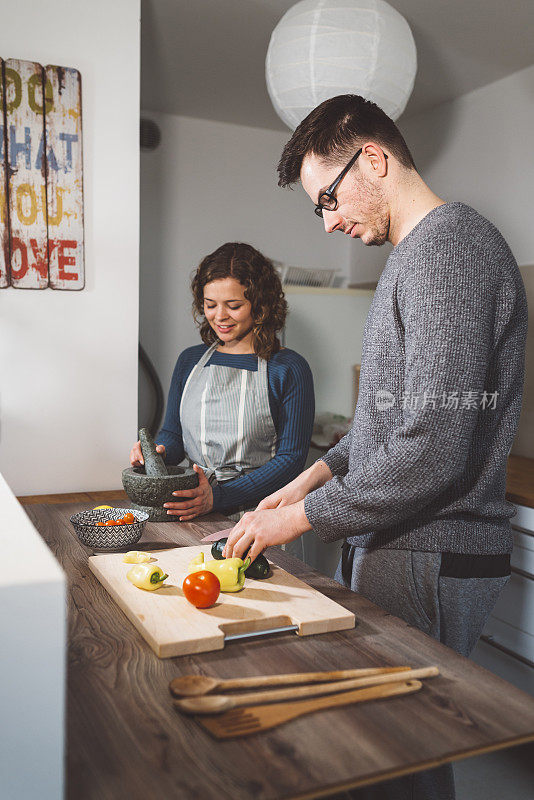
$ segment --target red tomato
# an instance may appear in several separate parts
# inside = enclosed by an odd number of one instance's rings
[[[182,587],[186,599],[197,608],[207,608],[213,605],[216,601],[220,592],[220,582],[216,575],[206,570],[196,572],[192,573],[185,578]]]
[[[126,524],[133,523],[135,522],[135,518],[133,514],[134,513],[129,512],[125,514],[124,519],[124,520]]]

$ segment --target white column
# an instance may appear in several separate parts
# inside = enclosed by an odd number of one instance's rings
[[[0,707],[2,711],[0,722],[0,796],[20,800],[59,800],[64,794],[64,769],[66,646],[66,581],[63,571],[14,496],[4,478],[0,474]]]

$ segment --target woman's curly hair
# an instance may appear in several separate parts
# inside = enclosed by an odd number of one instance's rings
[[[191,285],[193,296],[193,313],[195,321],[199,327],[201,338],[207,346],[221,340],[205,318],[204,309],[204,288],[209,282],[230,277],[236,279],[245,289],[244,296],[251,304],[251,315],[254,323],[253,330],[253,345],[256,355],[267,360],[281,348],[276,334],[283,328],[287,313],[287,305],[279,276],[270,260],[248,243],[231,242],[223,245],[203,259],[193,277]]]

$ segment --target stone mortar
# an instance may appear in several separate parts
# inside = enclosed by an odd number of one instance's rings
[[[131,467],[123,470],[122,475],[123,486],[132,503],[132,507],[149,513],[149,521],[176,521],[177,517],[173,515],[168,515],[166,510],[162,505],[166,502],[172,502],[178,499],[172,495],[173,491],[195,488],[198,486],[198,475],[191,469],[175,466],[167,467],[168,475],[152,476],[146,475],[144,467]]]

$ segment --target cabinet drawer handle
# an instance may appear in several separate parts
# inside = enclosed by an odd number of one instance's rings
[[[497,641],[493,635],[481,635],[480,640],[526,665],[534,669],[534,661],[531,660],[519,654]]]
[[[512,524],[512,530],[522,534],[525,535],[529,536],[534,539],[534,531],[528,530],[524,528],[517,527]]]
[[[517,567],[511,566],[511,572],[515,574],[519,575],[529,580],[530,580],[534,581],[534,575],[531,573],[521,569]]]

